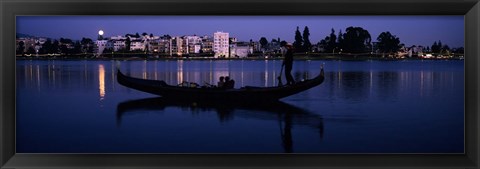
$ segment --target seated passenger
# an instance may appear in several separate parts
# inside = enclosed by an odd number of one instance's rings
[[[233,89],[235,84],[235,82],[232,78],[229,82],[229,86],[228,87],[229,89]]]
[[[222,75],[219,79],[219,82],[217,83],[217,87],[222,88],[223,88],[225,83],[224,78]]]
[[[235,84],[234,80],[231,80],[230,77],[226,76],[228,77],[225,77],[225,82],[224,86],[226,86],[223,88],[229,89],[233,89],[234,87],[234,82]]]

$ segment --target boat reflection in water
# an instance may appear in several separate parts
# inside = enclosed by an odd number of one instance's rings
[[[117,107],[117,126],[120,126],[123,118],[127,115],[132,114],[139,114],[147,112],[161,112],[168,107],[174,107],[187,108],[196,113],[209,112],[213,111],[216,112],[221,122],[226,122],[234,116],[239,116],[244,118],[279,121],[278,122],[281,134],[281,139],[284,151],[285,153],[293,153],[293,148],[292,127],[296,125],[308,126],[309,127],[319,134],[319,138],[322,139],[324,131],[323,120],[321,116],[310,112],[304,109],[279,101],[275,101],[263,103],[253,102],[223,102],[195,101],[197,102],[187,101],[171,100],[160,97],[156,98],[151,98],[128,101],[119,103]],[[237,110],[248,110],[246,111],[235,111]]]

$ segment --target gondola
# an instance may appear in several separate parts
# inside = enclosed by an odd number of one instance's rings
[[[264,101],[268,100],[273,101],[299,93],[319,85],[324,81],[324,76],[323,65],[321,71],[315,78],[304,80],[291,85],[286,85],[271,87],[259,87],[247,86],[235,89],[228,89],[209,87],[186,87],[166,84],[166,81],[142,79],[128,76],[124,74],[118,69],[117,72],[117,79],[118,83],[124,86],[141,91],[161,96],[165,98],[180,100],[225,100],[258,101]]]

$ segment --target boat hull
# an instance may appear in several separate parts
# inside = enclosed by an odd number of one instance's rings
[[[231,100],[254,101],[259,100],[263,101],[268,100],[278,100],[285,97],[290,96],[309,89],[319,85],[324,81],[323,68],[317,77],[297,83],[293,85],[274,87],[250,87],[248,86],[237,89],[207,88],[202,88],[184,87],[168,85],[163,81],[141,79],[124,75],[119,69],[117,72],[117,79],[118,83],[124,86],[141,91],[161,96],[169,99],[188,100],[201,100],[205,99],[210,100]]]

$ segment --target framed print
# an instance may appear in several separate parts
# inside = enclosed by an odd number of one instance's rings
[[[86,2],[72,0],[63,2],[2,1],[2,46],[2,92],[1,165],[6,168],[51,167],[93,167],[176,168],[219,167],[232,168],[373,167],[433,167],[476,168],[479,160],[478,145],[478,1],[407,2],[403,1],[376,2],[324,1],[233,1],[229,2],[215,1],[202,2],[130,1]],[[383,6],[375,10],[371,6]]]

